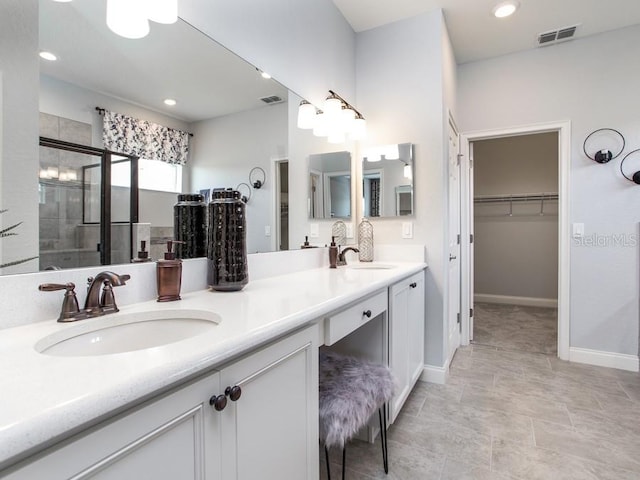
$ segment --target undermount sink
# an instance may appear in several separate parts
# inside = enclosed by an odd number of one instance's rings
[[[396,265],[389,264],[375,263],[368,263],[360,262],[362,263],[348,264],[347,267],[353,269],[354,269],[381,270],[391,269],[396,268]]]
[[[42,354],[58,356],[88,356],[105,355],[128,352],[162,346],[197,336],[211,331],[221,320],[218,314],[204,310],[175,309],[141,312],[121,313],[113,314],[89,320],[82,320],[72,326],[40,339],[35,345],[35,350]]]

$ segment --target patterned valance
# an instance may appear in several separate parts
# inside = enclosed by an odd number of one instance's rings
[[[103,121],[103,136],[104,148],[116,152],[151,160],[156,160],[174,164],[184,165],[187,161],[189,146],[189,133],[160,125],[149,121],[137,119],[121,114],[104,110]]]

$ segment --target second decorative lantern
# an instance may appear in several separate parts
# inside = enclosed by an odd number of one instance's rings
[[[358,227],[358,239],[359,261],[364,262],[372,262],[374,256],[373,233],[373,225],[365,218],[363,218]]]

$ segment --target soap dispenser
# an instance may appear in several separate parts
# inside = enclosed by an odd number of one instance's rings
[[[134,263],[140,263],[152,261],[151,260],[150,256],[149,258],[149,253],[146,249],[146,242],[145,240],[141,240],[140,251],[139,249],[137,258],[132,259],[133,264]]]
[[[338,247],[336,245],[334,236],[332,236],[332,240],[329,249],[329,254],[330,268],[337,268]]]
[[[182,259],[177,259],[172,247],[176,243],[184,243],[177,241],[169,240],[167,243],[167,250],[164,254],[164,259],[156,261],[158,302],[162,302],[180,300],[181,281],[182,271]]]

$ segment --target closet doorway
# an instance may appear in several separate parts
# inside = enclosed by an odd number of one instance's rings
[[[553,309],[557,319],[556,347],[532,347],[531,350],[554,352],[562,359],[569,360],[569,320],[570,316],[569,293],[569,257],[571,241],[569,223],[569,182],[571,139],[569,122],[549,123],[465,133],[461,134],[462,182],[461,214],[462,222],[462,269],[461,282],[462,315],[461,342],[464,346],[472,341],[487,341],[485,334],[475,327],[478,311],[473,301],[477,299],[479,308],[497,309],[504,305]],[[503,154],[490,151],[503,138],[514,144],[546,138],[551,145],[536,152],[530,149],[538,147],[522,145]],[[493,241],[486,235],[514,231],[514,237],[496,237]],[[553,258],[553,262],[534,261],[536,254]],[[519,347],[530,348],[524,339]],[[555,173],[548,176],[542,174],[547,169]],[[487,146],[490,160],[482,160],[486,153]],[[496,144],[479,143],[496,139]],[[480,333],[480,339],[474,338],[474,333]],[[493,316],[510,316],[509,312],[498,315]]]
[[[474,319],[473,342],[481,345],[533,353],[557,354],[558,246],[558,132],[547,132],[472,141],[474,164],[473,174],[474,206]]]

